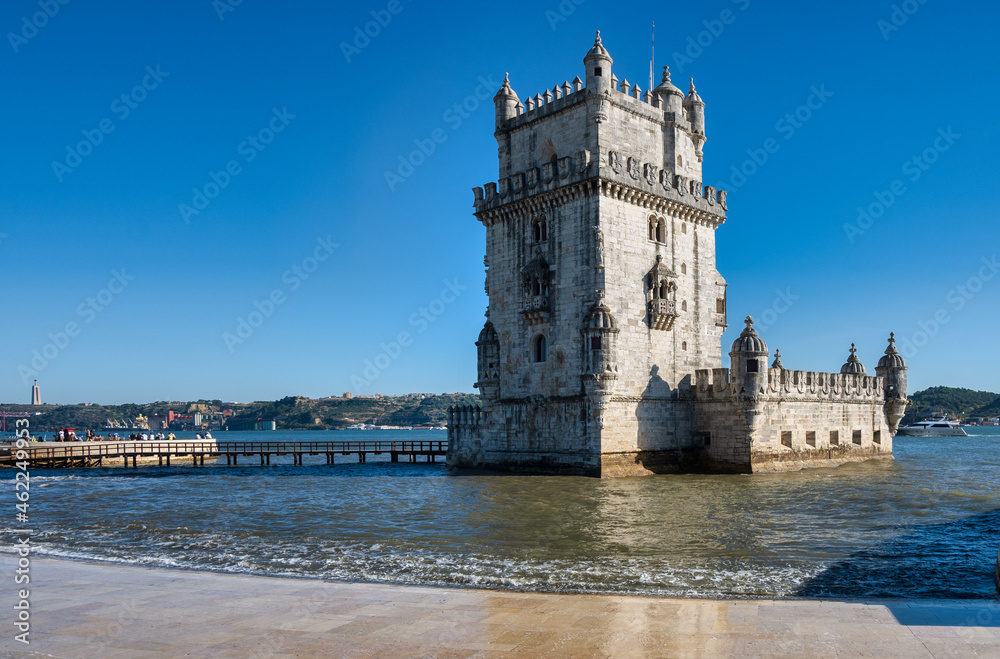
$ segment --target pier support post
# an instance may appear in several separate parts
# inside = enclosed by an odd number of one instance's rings
[[[166,456],[166,465],[169,466],[170,466],[170,460],[171,456],[169,454],[167,455]]]
[[[260,456],[260,465],[263,466],[265,465],[265,457],[263,453],[261,453]]]
[[[133,468],[137,468],[137,456],[134,455],[132,456]]]

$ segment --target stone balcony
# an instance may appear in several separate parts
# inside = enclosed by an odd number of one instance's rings
[[[549,295],[528,295],[524,297],[520,313],[526,318],[529,325],[534,325],[542,323],[547,323],[549,318]]]
[[[659,299],[649,300],[647,307],[651,328],[657,330],[671,330],[678,315],[676,311],[676,304],[673,300]]]

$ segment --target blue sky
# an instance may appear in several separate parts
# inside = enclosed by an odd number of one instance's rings
[[[909,342],[910,391],[939,384],[997,390],[1000,352],[994,348],[1000,298],[997,157],[1000,147],[995,35],[998,8],[980,3],[770,3],[751,0],[684,3],[531,2],[444,4],[407,1],[356,3],[185,0],[177,3],[10,1],[1,8],[0,82],[5,97],[0,205],[0,274],[7,319],[0,344],[0,401],[26,402],[35,372],[46,402],[116,402],[213,398],[246,401],[293,395],[471,391],[475,375],[475,338],[483,322],[483,229],[472,216],[472,187],[497,179],[496,148],[491,98],[505,71],[522,98],[583,74],[582,60],[599,28],[617,74],[647,86],[650,20],[656,21],[656,67],[669,63],[677,81],[693,75],[706,106],[705,182],[730,189],[728,222],[717,231],[719,269],[730,284],[725,353],[748,312],[761,320],[762,335],[790,369],[838,370],[853,342],[872,371],[890,330]],[[436,134],[433,153],[390,189],[384,173]]]

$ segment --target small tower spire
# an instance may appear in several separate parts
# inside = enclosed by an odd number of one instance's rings
[[[781,357],[780,353],[780,349],[776,349],[775,358],[771,366],[772,369],[784,369],[783,365],[780,358]]]

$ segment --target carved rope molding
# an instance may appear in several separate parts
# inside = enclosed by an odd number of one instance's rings
[[[542,212],[562,205],[583,196],[589,196],[598,191],[606,197],[626,202],[637,207],[668,215],[673,218],[703,226],[716,228],[725,222],[725,218],[685,204],[617,182],[600,177],[563,186],[553,190],[539,193],[524,199],[510,202],[487,210],[474,212],[474,215],[486,226]]]

